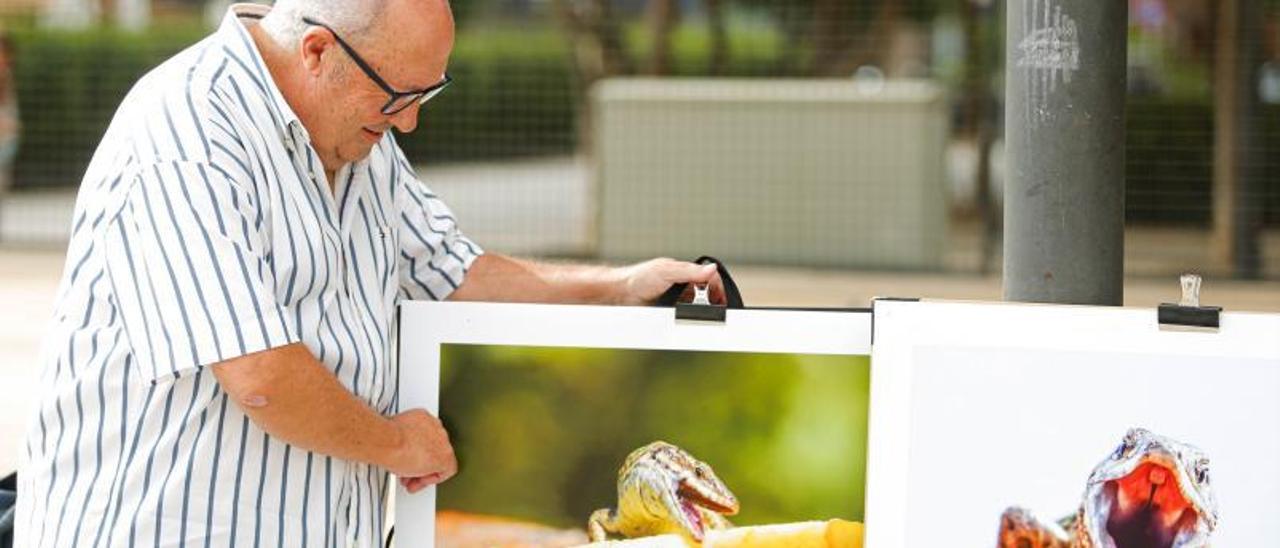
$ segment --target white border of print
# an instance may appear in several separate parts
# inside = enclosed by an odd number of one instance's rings
[[[924,376],[951,367],[978,367],[982,364],[935,363],[941,356],[988,353],[995,368],[1005,355],[1031,352],[1051,363],[1064,354],[1088,354],[1102,359],[1080,375],[1096,374],[1101,362],[1109,362],[1118,377],[1132,376],[1124,364],[1163,356],[1196,369],[1195,374],[1151,383],[1163,386],[1170,383],[1203,394],[1205,398],[1179,404],[1206,414],[1198,423],[1213,423],[1220,414],[1238,415],[1252,403],[1275,407],[1257,396],[1260,391],[1280,392],[1280,315],[1223,313],[1219,333],[1160,330],[1155,309],[942,302],[877,302],[875,316],[875,343],[871,384],[872,404],[869,416],[866,545],[873,547],[909,547],[912,538],[922,538],[921,529],[947,528],[946,517],[931,521],[929,516],[911,515],[912,479],[936,478],[939,461],[966,451],[968,457],[995,450],[978,440],[992,440],[995,431],[1018,437],[1019,428],[1045,417],[1062,417],[1063,406],[1074,405],[1083,417],[1110,413],[1125,406],[1113,406],[1106,395],[1116,391],[1104,379],[1097,379],[1099,390],[1091,393],[1060,386],[1026,386],[1026,393],[1041,398],[1037,404],[1009,409],[1005,425],[975,425],[965,422],[989,414],[991,407],[1029,401],[1022,393],[1009,398],[1006,387],[980,385],[955,388],[964,392],[962,405],[947,404],[946,416],[955,418],[955,435],[970,441],[936,455],[926,448],[911,447],[917,426],[911,413],[932,402],[912,402],[913,393],[941,382]],[[1081,425],[1065,425],[1044,423],[1045,437],[1058,436],[1056,444],[1021,438],[1028,462],[1044,457],[1044,467],[1061,458],[1060,451],[1076,451],[1071,438]],[[1259,378],[1274,386],[1238,386],[1239,400],[1221,404],[1233,394],[1218,394],[1215,369],[1228,370],[1233,360],[1266,362],[1260,374],[1230,378]],[[1083,492],[1089,471],[1114,445],[1109,445],[1091,454],[1084,470],[1054,472]],[[1280,431],[1222,432],[1234,426],[1220,423],[1214,436],[1259,436],[1257,450],[1280,445]],[[967,485],[984,476],[986,489],[1001,489],[1006,478],[991,478],[992,470],[953,470],[959,484]],[[1074,511],[1074,507],[1030,508],[1051,520]],[[995,544],[999,513],[988,517],[990,536],[982,539],[984,544]],[[1136,424],[1099,434],[1117,444],[1125,429]],[[1256,417],[1256,425],[1263,429],[1280,421],[1280,417]],[[1231,525],[1240,526],[1258,516],[1236,516]],[[1024,374],[1035,376],[1037,363],[1028,363]],[[955,545],[969,545],[973,539],[953,538]],[[960,486],[932,485],[940,493]],[[1276,505],[1256,510],[1273,516]],[[1013,380],[995,378],[991,385],[1007,384]],[[1139,386],[1138,397],[1149,399]],[[1220,506],[1226,493],[1218,492]],[[937,424],[925,427],[937,433]],[[1221,492],[1224,483],[1213,483]]]
[[[513,304],[415,301],[401,304],[399,321],[400,409],[424,408],[437,415],[439,406],[440,349],[442,344],[457,344],[742,352],[870,356],[871,314],[864,312],[768,310],[730,310],[724,323],[676,321],[672,308]],[[411,496],[397,485],[395,506],[396,540],[400,546],[435,546],[435,487]]]

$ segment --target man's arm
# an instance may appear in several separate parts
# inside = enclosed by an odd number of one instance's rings
[[[723,303],[723,289],[714,265],[700,265],[668,259],[656,259],[624,267],[552,264],[518,259],[489,252],[477,258],[468,270],[464,282],[449,296],[449,300],[472,301],[524,302],[639,305],[651,303],[675,283],[711,283],[711,300]]]
[[[405,485],[412,491],[443,481],[456,472],[456,461],[447,434],[437,419],[421,409],[413,410],[388,418],[381,416],[355,397],[301,344],[292,344],[225,361],[212,366],[212,371],[222,387],[258,427],[269,434],[294,446],[343,459],[368,463],[385,469],[411,481]]]

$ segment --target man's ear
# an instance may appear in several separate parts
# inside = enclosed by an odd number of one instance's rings
[[[303,65],[307,72],[314,76],[320,73],[324,55],[331,50],[330,46],[335,45],[328,32],[318,27],[311,27],[303,34],[300,41],[300,53]]]

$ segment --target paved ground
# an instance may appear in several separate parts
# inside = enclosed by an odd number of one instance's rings
[[[45,322],[51,315],[55,290],[62,267],[63,253],[53,251],[28,252],[0,251],[0,310],[0,476],[15,468],[19,448],[34,399],[39,372],[37,364],[40,340],[43,334]]]
[[[39,344],[62,269],[63,253],[73,197],[72,193],[24,194],[0,204],[0,282],[0,409],[0,473],[13,468],[35,395]],[[490,249],[525,255],[581,256],[590,248],[592,215],[585,165],[570,158],[472,167],[445,167],[432,169],[431,186],[451,203],[468,232]],[[734,272],[748,304],[764,306],[866,306],[874,296],[906,296],[968,300],[998,300],[1002,296],[999,277],[977,275],[981,257],[977,226],[961,222],[952,225],[946,261],[948,273],[856,272],[734,265]],[[1131,228],[1126,235],[1126,305],[1149,307],[1178,298],[1177,272],[1194,269],[1209,273],[1203,296],[1204,302],[1236,310],[1280,312],[1280,282],[1226,282],[1211,265],[1208,236],[1203,230]],[[1272,232],[1265,239],[1265,259],[1271,279],[1280,279],[1280,234]],[[989,264],[1000,265],[998,255]]]

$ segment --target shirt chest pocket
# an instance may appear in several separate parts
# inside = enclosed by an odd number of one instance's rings
[[[383,224],[376,227],[380,234],[382,259],[378,269],[385,299],[387,293],[394,296],[398,285],[397,281],[398,246],[398,235],[391,224]]]
[[[393,226],[376,219],[370,221],[365,227],[354,229],[348,247],[348,256],[353,259],[351,265],[354,270],[354,282],[360,286],[362,297],[369,299],[368,306],[380,306],[383,312],[388,313],[393,310],[396,287],[396,268],[398,248],[398,239]]]

